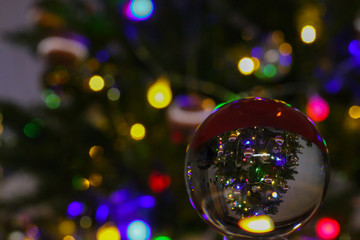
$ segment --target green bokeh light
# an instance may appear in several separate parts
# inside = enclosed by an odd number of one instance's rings
[[[159,237],[155,237],[154,240],[170,240],[172,239],[166,236],[157,236]]]
[[[42,131],[41,120],[37,119],[34,119],[34,120],[30,122],[25,125],[23,131],[25,135],[26,136],[30,138],[35,138],[39,136],[40,135]]]
[[[277,74],[277,70],[275,66],[271,64],[269,64],[265,66],[263,70],[265,76],[269,78],[273,77]]]

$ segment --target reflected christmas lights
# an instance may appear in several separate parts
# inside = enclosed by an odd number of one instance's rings
[[[274,230],[274,225],[273,221],[270,216],[264,215],[260,215],[262,216],[255,216],[247,218],[241,219],[238,224],[240,226],[239,227],[248,232],[255,233],[265,233],[270,232]]]

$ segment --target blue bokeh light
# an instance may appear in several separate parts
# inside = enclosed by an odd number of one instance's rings
[[[131,0],[128,4],[126,11],[126,14],[129,19],[134,20],[145,20],[149,18],[152,14],[154,9],[154,6],[152,0]]]
[[[80,202],[73,202],[68,205],[67,212],[70,217],[74,217],[78,216],[84,212],[85,208],[84,204]]]
[[[97,209],[96,213],[95,218],[99,223],[101,223],[105,222],[109,214],[109,207],[107,205],[103,204],[104,205],[100,205]]]
[[[134,220],[136,221],[132,221],[128,226],[127,231],[127,236],[129,240],[146,240],[150,239],[151,235],[151,230],[149,225],[145,222],[141,220]]]
[[[352,41],[351,41],[348,47],[349,52],[353,55],[357,57],[360,57],[360,41],[358,40],[354,40]]]
[[[104,50],[99,50],[96,54],[96,58],[97,58],[99,62],[103,63],[107,62],[110,56],[108,52],[107,51],[103,49]]]
[[[326,83],[325,84],[325,90],[330,93],[333,94],[335,94],[339,92],[342,88],[343,84],[343,80],[340,78],[334,78],[332,79]]]
[[[254,47],[251,52],[251,56],[256,58],[261,59],[264,55],[264,50],[260,47]]]
[[[139,200],[139,204],[141,207],[148,208],[153,208],[155,206],[156,202],[154,197],[153,196],[145,195],[146,196],[142,196],[137,200]]]
[[[279,57],[279,61],[280,65],[285,66],[289,66],[291,64],[292,60],[291,55],[282,55],[282,53]]]

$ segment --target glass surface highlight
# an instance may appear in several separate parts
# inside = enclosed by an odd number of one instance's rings
[[[302,113],[283,102],[258,98],[249,98],[226,104],[211,115],[203,122],[194,135],[187,151],[185,167],[185,178],[190,201],[203,220],[217,229],[219,233],[229,238],[272,239],[278,237],[286,237],[305,223],[314,215],[323,199],[328,181],[327,156],[327,150],[322,138],[307,117]]]

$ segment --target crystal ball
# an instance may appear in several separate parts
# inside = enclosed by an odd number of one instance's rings
[[[185,176],[187,189],[191,203],[203,220],[229,239],[263,239],[284,238],[300,228],[316,213],[324,197],[329,179],[328,158],[328,151],[324,140],[315,127],[313,122],[304,114],[282,101],[269,99],[255,98],[246,98],[228,103],[217,109],[199,126],[192,138],[187,150],[185,164]]]

